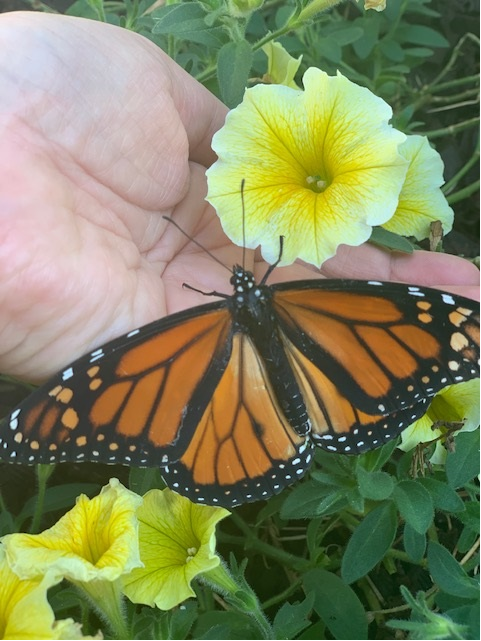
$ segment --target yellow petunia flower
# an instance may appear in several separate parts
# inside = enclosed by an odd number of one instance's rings
[[[472,431],[478,428],[480,411],[480,379],[475,379],[449,386],[441,390],[433,399],[425,415],[402,432],[399,448],[404,451],[409,451],[421,443],[427,443],[448,433],[444,423],[462,424],[461,431]],[[433,456],[429,459],[431,463],[436,464],[444,463],[446,458],[446,450],[442,444],[442,440],[438,440]]]
[[[431,222],[439,220],[442,224],[443,230],[445,234],[451,231],[454,218],[453,212],[440,188],[443,183],[443,172],[444,166],[441,158],[437,152],[431,147],[427,138],[419,135],[410,135],[399,149],[400,153],[409,163],[405,180],[399,198],[399,204],[393,217],[382,226],[388,230],[401,235],[412,236],[419,240],[429,237]]]
[[[51,528],[39,534],[13,534],[3,537],[8,561],[14,572],[22,578],[31,578],[49,574],[56,580],[64,578],[77,582],[88,582],[94,580],[102,580],[113,581],[133,568],[141,565],[137,539],[138,525],[135,513],[142,500],[139,496],[123,487],[117,479],[111,479],[108,485],[103,488],[100,494],[92,499],[82,495],[77,499],[76,506],[67,513]]]
[[[53,611],[47,599],[47,590],[56,582],[50,577],[22,580],[12,571],[8,564],[3,546],[0,550],[0,639],[10,640],[17,639],[75,639],[82,640],[103,638],[100,632],[94,637],[82,635],[81,625],[70,619],[55,621]]]
[[[268,67],[266,73],[261,80],[266,83],[284,85],[298,90],[299,88],[294,79],[302,60],[302,55],[297,58],[293,58],[283,46],[278,42],[269,42],[261,48],[266,55],[268,60]]]
[[[85,593],[108,624],[117,638],[129,638],[122,609],[120,586],[120,577],[141,565],[138,543],[138,522],[135,513],[142,501],[141,497],[123,487],[117,479],[111,479],[98,496],[91,499],[82,494],[78,499],[75,507],[66,514],[51,528],[37,535],[23,534],[11,534],[2,538],[10,568],[21,578],[28,579],[45,576],[56,582],[66,577]]]
[[[378,12],[385,10],[386,6],[386,0],[365,0],[364,7],[367,10],[372,9]]]
[[[319,266],[334,254],[340,244],[360,245],[370,237],[372,226],[386,223],[395,212],[408,165],[397,149],[407,137],[387,124],[393,112],[384,101],[341,75],[331,77],[317,68],[309,68],[303,77],[304,91],[278,85],[260,85],[246,91],[243,102],[228,114],[225,125],[214,137],[212,145],[219,158],[208,171],[208,200],[216,209],[225,232],[234,243],[243,245],[243,236],[240,191],[241,181],[245,179],[245,223],[246,247],[254,248],[261,244],[263,257],[272,264],[279,256],[279,236],[285,236],[283,264],[291,264],[297,257]]]
[[[190,583],[197,575],[208,572],[219,565],[220,560],[215,551],[215,528],[217,523],[231,513],[222,508],[198,505],[168,489],[162,490],[152,490],[146,493],[142,507],[138,510],[140,550],[143,568],[135,569],[123,579],[123,592],[131,601],[158,607],[164,610],[170,609],[195,594]]]
[[[94,636],[86,636],[82,634],[82,625],[70,619],[55,621],[53,628],[55,636],[54,638],[59,641],[65,640],[71,641],[100,640],[104,639],[102,632],[100,631]]]

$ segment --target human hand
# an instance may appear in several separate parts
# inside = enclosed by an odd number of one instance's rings
[[[230,293],[227,271],[162,218],[169,215],[190,235],[229,267],[242,261],[242,250],[228,242],[211,207],[205,202],[206,186],[204,170],[216,159],[209,145],[213,134],[222,125],[227,109],[153,44],[135,33],[102,23],[63,16],[17,12],[0,16],[0,224],[0,371],[35,381],[43,380],[80,355],[129,330],[167,314],[207,301],[200,293],[182,289],[183,281],[201,290]],[[321,274],[330,277],[376,278],[437,286],[474,297],[477,292],[478,270],[465,261],[446,255],[417,252],[412,256],[394,256],[368,245],[358,248],[341,247],[338,256],[325,264]],[[319,273],[313,266],[295,265],[277,269],[269,282],[314,277]],[[259,257],[248,251],[246,266],[260,278],[268,267]]]

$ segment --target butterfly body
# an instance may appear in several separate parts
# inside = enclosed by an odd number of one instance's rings
[[[235,293],[220,300],[172,315],[131,332],[82,357],[37,390],[0,425],[0,457],[3,461],[26,463],[72,461],[90,461],[161,467],[166,484],[195,501],[230,506],[274,495],[305,473],[312,461],[314,443],[329,451],[354,454],[373,449],[392,439],[425,412],[432,397],[445,386],[479,376],[479,315],[472,301],[432,289],[393,283],[337,280],[304,281],[272,285],[256,284],[251,273],[235,266],[231,281]]]
[[[229,299],[232,317],[232,333],[240,333],[250,338],[265,367],[267,377],[271,384],[276,398],[284,414],[292,428],[300,435],[306,435],[310,430],[310,422],[299,386],[291,368],[279,334],[279,321],[275,313],[273,302],[273,288],[263,284],[256,284],[254,274],[235,265],[231,282],[235,292],[234,296]]]

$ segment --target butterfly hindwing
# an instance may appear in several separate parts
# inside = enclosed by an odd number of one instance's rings
[[[234,336],[233,347],[230,360],[188,447],[178,462],[168,466],[162,473],[169,486],[197,502],[204,502],[231,507],[242,503],[261,499],[278,493],[287,485],[302,477],[310,465],[312,454],[311,440],[297,434],[286,419],[270,383],[265,364],[249,336],[239,333]]]

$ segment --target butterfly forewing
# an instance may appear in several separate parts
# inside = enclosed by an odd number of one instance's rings
[[[223,302],[198,307],[195,314],[184,312],[153,323],[113,341],[77,361],[37,390],[3,423],[0,442],[3,448],[3,458],[15,462],[97,461],[155,466],[165,464],[178,458],[189,441],[229,358],[231,317]]]

